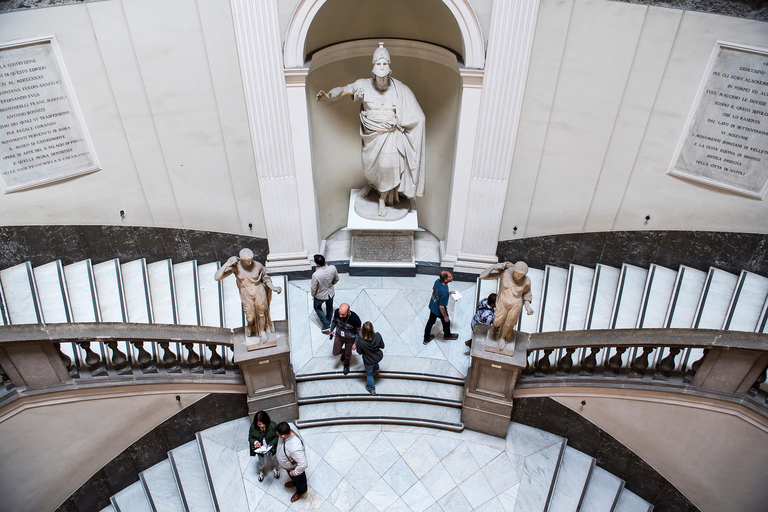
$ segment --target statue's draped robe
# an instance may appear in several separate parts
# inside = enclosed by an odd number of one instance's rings
[[[360,116],[361,120],[362,160],[364,173],[369,183],[381,193],[395,190],[410,198],[423,196],[425,183],[425,117],[412,91],[398,80],[390,78],[390,88],[394,94],[395,111],[379,110],[372,110],[366,100],[366,91],[372,91],[374,86],[372,78],[358,80],[349,86],[354,90],[354,99],[362,101]]]
[[[243,307],[247,317],[249,313],[253,313],[255,317],[254,329],[256,334],[263,332],[274,332],[270,311],[270,305],[272,297],[272,282],[262,265],[254,260],[252,269],[246,270],[239,261],[233,268]]]

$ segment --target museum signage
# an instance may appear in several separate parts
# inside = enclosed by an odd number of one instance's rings
[[[63,60],[54,36],[0,43],[0,181],[4,193],[25,189],[95,171],[101,169],[64,66]]]
[[[677,148],[668,174],[694,180],[749,196],[762,199],[768,190],[768,49],[717,41],[684,131],[684,135]]]

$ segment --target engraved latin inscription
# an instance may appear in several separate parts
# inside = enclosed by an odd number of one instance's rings
[[[400,262],[411,263],[413,256],[413,231],[354,231],[352,235],[352,242],[353,248],[352,260],[358,262],[364,261],[369,262]]]
[[[98,170],[98,163],[73,94],[70,89],[53,41],[49,38],[26,43],[0,45],[0,182],[5,192],[22,189],[92,171]]]
[[[768,53],[722,45],[711,66],[688,132],[671,173],[731,189],[757,197],[764,195],[768,181]]]

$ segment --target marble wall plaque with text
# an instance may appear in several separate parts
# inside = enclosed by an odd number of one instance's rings
[[[677,148],[669,174],[705,183],[757,198],[763,198],[768,190],[768,49],[718,42],[715,47],[684,132],[684,136]]]
[[[64,66],[62,58],[54,37],[47,37],[0,44],[0,185],[5,193],[20,190],[98,170],[99,164]]]
[[[406,230],[368,231],[362,231],[353,230],[352,235],[352,262],[386,262],[409,263],[413,262],[413,232]]]

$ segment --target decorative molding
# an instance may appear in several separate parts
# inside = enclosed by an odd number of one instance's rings
[[[346,59],[364,57],[370,58],[380,42],[383,42],[392,57],[406,57],[429,61],[439,64],[459,73],[458,61],[454,53],[441,47],[432,44],[416,41],[380,38],[378,39],[369,39],[346,42],[327,47],[313,54],[310,66],[310,71],[314,71],[326,65]],[[483,71],[474,71],[482,76]]]
[[[483,69],[485,63],[484,40],[480,24],[469,0],[442,0],[453,14],[460,29],[464,48],[464,65],[468,68]],[[305,49],[306,37],[312,22],[317,13],[327,0],[300,0],[294,12],[288,27],[285,40],[284,63],[285,68],[299,68],[305,66]]]

